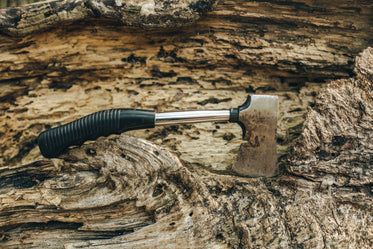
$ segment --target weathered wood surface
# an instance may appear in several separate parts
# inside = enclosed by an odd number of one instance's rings
[[[58,160],[43,160],[11,168],[5,167],[0,168],[1,195],[0,210],[1,246],[8,248],[38,248],[42,247],[55,248],[264,248],[373,248],[373,203],[372,199],[373,173],[373,98],[372,94],[373,84],[373,49],[369,48],[357,61],[357,78],[334,81],[321,90],[314,107],[309,110],[303,131],[293,148],[293,153],[289,160],[289,171],[278,178],[242,178],[237,176],[213,174],[198,166],[189,165],[183,166],[177,158],[167,150],[140,139],[125,135],[109,139],[102,138],[95,142],[70,150]]]
[[[107,20],[90,20],[84,23],[62,25],[55,29],[20,38],[0,36],[0,67],[2,123],[0,141],[0,164],[13,165],[40,158],[36,143],[36,136],[45,128],[70,121],[98,110],[122,107],[152,109],[159,111],[234,107],[241,104],[249,93],[264,93],[280,95],[281,107],[279,127],[279,154],[282,158],[287,153],[292,140],[299,135],[307,108],[312,103],[321,83],[336,77],[347,77],[351,75],[355,56],[372,42],[372,3],[363,1],[351,8],[349,1],[315,1],[311,3],[299,1],[280,2],[268,1],[253,2],[249,1],[222,1],[213,12],[209,13],[193,26],[173,31],[163,30],[154,31],[124,27]],[[161,127],[151,130],[130,133],[164,146],[178,153],[183,160],[216,170],[226,170],[231,165],[240,144],[241,130],[236,124],[199,124],[187,126]],[[202,148],[198,153],[194,148]]]
[[[158,1],[138,0],[134,1],[130,0],[118,0],[114,1],[108,0],[49,0],[27,5],[0,10],[0,32],[4,32],[13,35],[18,35],[23,36],[34,32],[43,31],[61,24],[67,24],[91,18],[103,18],[112,19],[124,25],[136,26],[146,28],[170,28],[181,27],[192,23],[199,19],[200,15],[205,12],[211,10],[216,3],[216,0],[176,0]]]
[[[289,169],[293,174],[300,175],[308,179],[320,181],[325,183],[331,185],[361,188],[362,191],[367,190],[368,192],[372,190],[373,172],[373,98],[372,75],[373,49],[369,48],[363,52],[362,57],[357,59],[357,70],[358,77],[349,79],[335,81],[319,92],[318,97],[312,110],[308,112],[301,136],[297,139],[292,154],[291,165]],[[353,161],[353,165],[346,162]]]
[[[12,1],[6,0],[0,0],[0,8],[2,9],[12,7],[24,6],[25,5],[37,2],[39,2],[42,0],[10,0]]]
[[[176,30],[146,30],[121,26],[115,21],[104,19],[92,19],[77,23],[62,24],[46,32],[39,32],[23,37],[0,36],[0,151],[1,203],[0,210],[2,247],[62,247],[62,242],[73,247],[151,247],[220,247],[224,248],[257,247],[304,247],[308,248],[337,247],[372,248],[372,141],[372,68],[372,50],[368,48],[356,62],[356,76],[353,70],[356,56],[372,43],[372,5],[371,1],[267,1],[239,1],[223,1],[194,25]],[[249,179],[233,176],[230,168],[240,144],[241,131],[237,125],[220,123],[165,127],[128,133],[162,146],[166,149],[124,135],[106,138],[72,151],[62,159],[43,160],[36,145],[37,135],[44,129],[64,123],[99,110],[121,107],[152,109],[159,111],[232,107],[241,104],[249,93],[280,95],[280,111],[278,149],[282,171],[280,177],[273,179]],[[128,151],[135,149],[127,143],[142,145],[150,150],[138,157]],[[329,84],[325,87],[325,81],[352,76]],[[170,150],[182,160],[183,164],[166,150]],[[290,145],[302,133],[294,146]],[[142,163],[152,158],[154,163]]]

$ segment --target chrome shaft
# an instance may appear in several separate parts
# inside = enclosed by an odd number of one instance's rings
[[[155,118],[155,125],[166,125],[172,124],[195,123],[201,122],[218,121],[229,121],[230,117],[230,110],[199,110],[195,111],[188,111],[172,112],[156,113]]]

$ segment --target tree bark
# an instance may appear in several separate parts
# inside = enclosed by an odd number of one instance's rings
[[[372,48],[364,49],[372,44],[372,3],[363,0],[354,5],[347,1],[223,1],[193,25],[171,30],[147,30],[119,25],[118,21],[105,19],[89,19],[73,23],[63,23],[52,29],[20,37],[0,35],[0,203],[0,247],[13,248],[63,248],[95,247],[104,248],[214,248],[344,247],[373,248],[372,181],[372,103]],[[242,140],[239,125],[221,123],[163,127],[104,138],[70,150],[59,159],[47,160],[42,158],[36,144],[37,135],[45,129],[65,123],[99,110],[114,108],[137,108],[164,111],[200,109],[223,109],[239,106],[251,93],[279,95],[280,101],[280,117],[278,127],[278,150],[281,175],[275,178],[244,178],[233,174],[231,168]]]

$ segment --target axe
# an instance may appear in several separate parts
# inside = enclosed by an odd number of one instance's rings
[[[153,128],[157,125],[164,125],[190,123],[217,121],[226,121],[238,123],[243,128],[243,139],[247,141],[241,145],[238,154],[237,159],[232,168],[235,172],[241,175],[254,177],[259,176],[265,176],[269,177],[277,174],[276,136],[278,113],[278,97],[266,95],[249,95],[245,103],[238,107],[224,110],[207,110],[185,111],[157,113],[155,111],[134,109],[112,109],[101,111],[91,114],[69,123],[43,132],[38,136],[38,144],[43,157],[52,158],[56,157],[71,145],[80,145],[88,140],[93,140],[101,136],[107,136],[111,134],[118,134],[130,130],[149,128]]]

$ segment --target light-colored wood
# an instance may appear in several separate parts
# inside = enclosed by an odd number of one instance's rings
[[[0,35],[0,218],[1,247],[85,247],[118,248],[133,247],[240,248],[339,247],[372,248],[372,141],[372,50],[365,48],[372,44],[372,3],[368,1],[254,1],[223,1],[192,26],[171,30],[147,30],[123,26],[110,19],[90,19],[77,23],[64,23],[50,30],[20,37]],[[233,175],[231,168],[242,140],[240,128],[237,124],[211,123],[164,127],[126,133],[146,140],[136,139],[125,135],[103,138],[79,148],[71,150],[60,159],[44,160],[36,145],[37,136],[42,130],[65,123],[99,110],[114,108],[139,108],[163,111],[230,108],[240,105],[250,93],[280,95],[280,117],[278,129],[278,150],[281,173],[278,178],[244,178]],[[136,152],[136,144],[147,151]],[[89,200],[96,204],[97,208],[87,205]]]
[[[355,187],[368,194],[372,194],[373,146],[373,107],[372,75],[373,48],[368,48],[363,52],[361,57],[357,58],[356,71],[359,77],[334,81],[319,92],[314,107],[308,112],[301,136],[296,141],[292,152],[289,170],[292,174],[299,175],[310,180],[321,182],[326,185],[345,186],[344,194],[357,191],[350,189]],[[361,201],[369,204],[371,200],[365,199]]]
[[[373,48],[364,51],[357,65],[358,78],[336,81],[323,88],[316,100],[316,106],[309,111],[304,129],[293,149],[293,153],[289,160],[289,172],[276,178],[245,178],[229,175],[213,174],[198,166],[183,166],[177,157],[166,150],[147,141],[126,135],[112,138],[101,138],[92,143],[70,150],[58,160],[42,160],[15,167],[0,167],[0,225],[2,237],[1,246],[8,248],[90,248],[256,248],[301,247],[312,248],[335,247],[371,248],[373,244],[372,157],[373,114],[371,89],[373,84],[371,67],[373,56]],[[342,110],[331,106],[344,106],[346,100],[358,103],[345,106]],[[338,123],[334,121],[339,114]],[[316,149],[314,141],[319,144]]]
[[[199,19],[200,15],[207,11],[210,11],[216,4],[216,0],[169,0],[165,1],[131,0],[47,0],[32,4],[0,9],[0,31],[11,35],[22,36],[37,32],[43,31],[49,28],[53,28],[62,24],[68,24],[92,18],[103,18],[115,20],[118,24],[147,28],[178,28],[192,23]]]
[[[354,57],[370,43],[372,31],[371,6],[370,2],[363,2],[353,8],[347,8],[348,2],[318,1],[306,4],[299,0],[285,4],[270,2],[222,1],[213,12],[209,13],[193,26],[177,30],[145,30],[126,27],[106,20],[90,20],[84,23],[67,24],[55,29],[20,38],[1,36],[0,76],[2,91],[3,129],[0,139],[1,163],[9,165],[36,159],[39,154],[35,145],[37,135],[45,128],[67,122],[99,110],[121,107],[151,109],[158,111],[229,108],[240,105],[250,93],[263,94],[275,94],[280,96],[280,119],[278,133],[279,139],[278,153],[280,158],[284,158],[293,139],[299,135],[307,108],[312,102],[322,83],[336,77],[348,77],[352,72]],[[184,160],[217,170],[226,170],[232,165],[241,141],[240,127],[234,124],[200,124],[196,125],[168,127],[130,133],[167,147],[180,155]],[[195,147],[203,150],[195,152]]]

